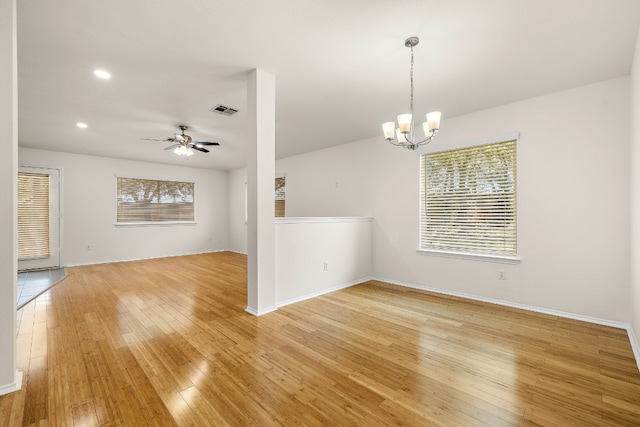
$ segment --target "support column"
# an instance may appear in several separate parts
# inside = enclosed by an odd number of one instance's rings
[[[247,201],[248,205],[248,243],[247,247],[248,257],[247,269],[248,273],[248,304],[246,311],[255,315],[265,314],[276,309],[275,296],[275,231],[274,208],[275,162],[275,77],[255,68],[249,73],[247,85],[247,103],[249,135],[249,153],[247,173],[248,189]]]
[[[0,228],[0,396],[21,389],[22,373],[16,370],[16,292],[17,270],[17,136],[17,54],[16,31],[16,0],[0,0],[0,145],[2,152],[0,159]]]

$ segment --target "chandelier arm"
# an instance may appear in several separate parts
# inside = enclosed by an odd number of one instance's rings
[[[430,138],[426,138],[426,139],[419,142],[414,145],[425,145],[429,143],[434,138],[432,137],[428,137]]]
[[[392,145],[402,147],[409,149],[414,150],[420,147],[421,146],[426,145],[431,142],[433,138],[429,138],[417,143],[400,143],[394,140],[386,140]]]
[[[398,143],[394,143],[395,139],[389,140],[388,141],[397,146],[415,147],[429,143],[433,139],[435,138],[437,131],[431,130],[429,136],[422,140],[418,142],[414,142],[411,134],[411,140],[408,133],[404,135],[406,142],[402,142],[398,141]]]
[[[432,133],[430,136],[419,142],[415,143],[415,145],[425,145],[432,141],[435,137],[435,133]]]
[[[397,141],[394,139],[388,140],[390,139],[386,140],[393,145],[396,146],[403,146],[406,145],[402,143]]]

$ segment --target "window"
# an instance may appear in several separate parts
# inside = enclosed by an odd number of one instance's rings
[[[420,250],[509,257],[516,256],[516,140],[502,142],[421,155]]]
[[[117,177],[117,223],[141,223],[194,222],[194,183],[190,182],[168,181],[145,179]]]
[[[275,178],[275,217],[285,217],[285,206],[286,184],[286,179],[285,175],[280,175]]]
[[[18,215],[17,238],[18,256],[20,260],[50,257],[50,178],[48,174],[18,172],[18,202],[17,209]]]

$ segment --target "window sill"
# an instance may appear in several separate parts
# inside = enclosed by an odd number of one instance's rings
[[[113,224],[117,227],[129,227],[162,226],[192,226],[198,223],[194,221],[158,221],[156,222],[138,222],[116,223]]]
[[[500,255],[479,254],[460,252],[439,250],[419,249],[416,252],[421,255],[432,256],[446,257],[470,260],[508,264],[518,264],[521,260],[518,256]]]
[[[275,224],[286,224],[309,223],[326,223],[349,222],[372,222],[374,218],[370,217],[275,217]]]

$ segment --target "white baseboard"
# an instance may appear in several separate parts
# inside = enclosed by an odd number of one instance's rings
[[[114,263],[139,261],[156,259],[163,258],[168,258],[184,256],[195,255],[199,255],[203,254],[224,252],[231,251],[226,249],[219,249],[219,250],[200,252],[187,253],[179,254],[156,256],[139,258],[131,259],[109,260],[100,261],[84,263],[80,263],[70,264],[64,265],[64,267],[73,267],[95,265]]]
[[[257,310],[251,307],[247,306],[244,310],[255,316],[260,316],[277,310],[278,307],[276,306],[269,307],[265,309]]]
[[[223,250],[225,251],[239,254],[244,255],[249,255],[245,252],[243,252],[231,249],[225,249],[227,250]]]
[[[22,382],[23,372],[16,370],[14,376],[14,381],[8,384],[0,386],[0,396],[21,390]]]
[[[369,280],[373,280],[373,277],[366,277],[364,278],[358,279],[345,283],[334,286],[333,287],[314,292],[298,297],[276,302],[278,308],[288,305],[296,303],[313,298],[336,291],[369,281]]]
[[[432,287],[405,282],[382,278],[375,278],[374,280],[401,286],[452,296],[483,302],[545,314],[607,326],[626,330],[628,335],[638,369],[640,370],[640,348],[634,332],[630,324],[571,313],[550,309],[511,302],[484,297],[458,292],[450,291]]]
[[[372,277],[366,277],[338,285],[298,297],[276,302],[275,306],[260,310],[256,310],[248,306],[244,310],[253,315],[258,316],[275,311],[279,308],[313,298],[339,290],[347,288],[373,279]]]
[[[445,290],[422,285],[381,278],[376,278],[375,280],[401,286],[428,291],[441,294],[484,302],[545,314],[602,325],[609,326],[621,329],[627,329],[629,325],[625,323],[576,314],[550,309],[517,303],[458,292]]]
[[[640,346],[634,331],[631,325],[628,325],[627,330],[627,332],[629,339],[634,355],[639,371],[640,369]]]

